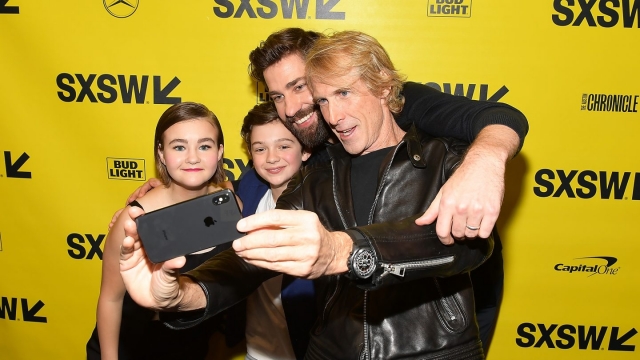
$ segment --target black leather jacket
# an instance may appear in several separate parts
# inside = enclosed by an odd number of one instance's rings
[[[418,133],[412,128],[384,160],[379,172],[378,189],[368,226],[357,226],[351,200],[350,169],[351,156],[338,144],[329,149],[332,159],[330,164],[306,169],[291,181],[288,188],[278,201],[278,209],[302,209],[316,212],[324,226],[330,230],[346,230],[351,237],[366,237],[375,251],[379,266],[373,276],[363,283],[351,281],[343,275],[327,276],[316,280],[320,315],[314,327],[306,359],[482,359],[483,355],[474,314],[473,294],[468,272],[482,263],[491,253],[494,240],[462,241],[450,246],[442,245],[435,232],[435,226],[416,226],[414,220],[424,212],[459,162],[466,146],[456,140],[432,138]],[[232,252],[227,252],[188,274],[198,281],[204,290],[208,301],[205,316],[213,315],[249,294],[264,280],[277,274],[245,264]]]

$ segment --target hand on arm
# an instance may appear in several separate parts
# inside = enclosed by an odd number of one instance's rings
[[[123,282],[132,299],[142,306],[156,310],[192,310],[202,308],[207,304],[202,288],[188,277],[180,276],[178,269],[182,267],[186,260],[183,256],[162,263],[154,264],[147,258],[137,232],[136,223],[132,220],[145,213],[141,208],[132,207],[127,211],[130,218],[124,222],[124,232],[125,236],[120,249],[120,260],[119,267]]]
[[[519,138],[515,131],[505,126],[499,125],[491,125],[484,128],[478,135],[468,151],[459,167],[443,186],[425,214],[416,220],[416,224],[421,225],[431,224],[437,218],[436,232],[443,244],[452,244],[455,238],[460,239],[465,237],[470,238],[476,237],[487,238],[491,233],[499,214],[504,194],[504,179],[506,162],[515,155],[519,147]]]
[[[233,242],[233,248],[241,258],[253,265],[298,277],[313,279],[321,276],[342,273],[347,271],[346,262],[353,245],[352,239],[345,233],[340,231],[332,232],[325,229],[315,213],[302,210],[272,210],[244,218],[238,222],[238,230],[249,234]]]
[[[126,202],[125,207],[129,205],[132,202],[140,198],[153,188],[154,188],[163,184],[159,179],[151,178],[141,186],[136,189],[128,198]],[[109,230],[111,230],[120,215],[124,209],[124,208],[116,211],[113,216],[109,225]]]

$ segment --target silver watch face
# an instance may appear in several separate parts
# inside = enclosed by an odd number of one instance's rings
[[[362,278],[366,278],[370,276],[374,272],[376,265],[374,254],[372,250],[366,249],[359,249],[354,256],[352,267],[354,272],[358,277]]]

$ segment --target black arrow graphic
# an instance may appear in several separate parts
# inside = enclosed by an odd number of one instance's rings
[[[7,177],[16,178],[31,178],[31,172],[19,171],[19,170],[29,158],[28,154],[23,152],[23,154],[17,159],[15,163],[12,163],[11,158],[11,152],[7,151],[4,151],[5,164],[6,168]]]
[[[611,332],[608,350],[621,351],[635,351],[635,345],[624,345],[625,342],[637,334],[637,329],[633,328],[619,338],[618,337],[618,333],[619,327],[613,327]]]
[[[0,0],[0,14],[19,14],[19,7],[17,6],[6,6],[9,0]]]
[[[325,4],[325,0],[318,0],[316,3],[316,18],[319,19],[345,20],[345,12],[335,12],[331,11],[333,8],[340,0],[328,0]]]
[[[173,104],[177,103],[181,101],[181,97],[168,97],[169,94],[179,85],[181,81],[175,76],[164,88],[161,88],[161,76],[154,76],[153,80],[154,90],[154,104]]]
[[[23,319],[26,322],[36,322],[47,323],[47,317],[37,316],[36,315],[38,312],[45,304],[40,300],[32,307],[29,309],[27,299],[23,298],[21,300]]]

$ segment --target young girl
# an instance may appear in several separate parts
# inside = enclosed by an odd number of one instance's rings
[[[121,213],[107,238],[103,257],[102,280],[97,310],[97,325],[87,345],[87,360],[100,359],[106,360],[117,359],[204,359],[208,349],[208,341],[215,328],[217,319],[212,319],[192,329],[176,331],[167,328],[157,320],[157,315],[152,311],[138,306],[127,294],[119,272],[119,251],[124,235],[123,223],[130,218],[126,210]],[[162,114],[156,126],[154,145],[156,167],[163,184],[151,190],[143,197],[133,202],[128,206],[138,206],[149,212],[220,189],[216,184],[224,181],[223,161],[224,139],[219,121],[211,111],[201,104],[187,102],[173,105]],[[186,263],[181,272],[190,270],[231,245],[227,244],[204,253],[188,255]]]

